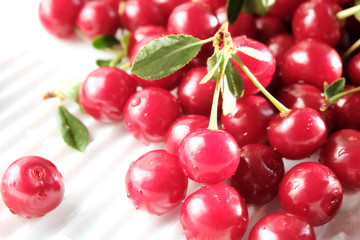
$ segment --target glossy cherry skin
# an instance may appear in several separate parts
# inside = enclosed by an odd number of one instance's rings
[[[326,124],[328,132],[331,131],[335,123],[335,113],[333,105],[328,106],[326,110],[322,110],[321,108],[325,103],[325,99],[322,91],[321,91],[316,87],[312,85],[304,83],[293,83],[295,84],[290,84],[282,87],[279,91],[276,98],[288,108],[298,108],[309,107],[314,109],[318,111],[323,118]]]
[[[348,95],[341,98],[335,103],[334,107],[335,115],[338,116],[335,120],[335,129],[339,130],[342,129],[348,129],[346,128],[354,129],[360,131],[360,92],[356,92]],[[348,90],[354,87],[349,85],[345,87],[345,90]]]
[[[54,209],[60,204],[63,198],[65,189],[62,176],[61,174],[53,163],[46,159],[38,156],[26,156],[18,159],[11,164],[5,171],[2,177],[1,184],[1,193],[4,203],[12,213],[22,217],[31,218],[41,217]]]
[[[286,240],[290,239],[295,240],[317,240],[316,235],[312,226],[304,219],[296,215],[291,214],[283,212],[275,212],[267,215],[260,219],[253,227],[250,232],[249,238],[248,240],[274,239],[279,240]]]
[[[260,41],[261,42],[266,43],[272,36],[283,33],[287,33],[287,29],[285,24],[282,19],[277,17],[265,15],[266,16],[257,17],[255,20],[255,25],[258,33],[256,39]]]
[[[309,157],[320,148],[326,139],[327,135],[327,129],[324,121],[317,111],[308,107],[298,108],[292,109],[288,115],[282,117],[280,113],[276,114],[270,121],[267,130],[269,143],[284,157],[289,159],[296,160]]]
[[[290,47],[287,51],[284,56],[282,65],[280,69],[280,75],[284,83],[287,84],[303,81],[311,84],[322,90],[325,81],[329,84],[338,79],[342,76],[343,68],[342,62],[340,57],[336,50],[322,41],[314,39],[307,39],[296,42],[292,47]]]
[[[130,164],[130,166],[126,174],[125,181],[127,196],[132,202],[136,209],[142,210],[154,215],[162,215],[176,208],[185,198],[188,184],[188,180],[179,167],[178,158],[164,150],[153,150],[146,153]]]
[[[262,85],[264,87],[268,86],[272,79],[274,75],[276,68],[276,62],[274,56],[266,45],[258,41],[248,38],[245,36],[241,36],[233,38],[233,42],[236,48],[244,46],[254,48],[263,53],[264,59],[263,61],[258,60],[243,53],[239,51],[236,53],[241,60],[243,62]],[[235,61],[236,60],[232,59],[236,69],[239,73],[244,83],[244,95],[252,95],[257,93],[260,91],[252,82],[249,78]]]
[[[360,86],[360,53],[358,53],[352,57],[348,63],[346,71],[347,73],[348,78],[352,84],[357,85],[355,86]]]
[[[200,84],[200,82],[207,73],[207,67],[198,67],[190,70],[184,75],[179,85],[177,92],[178,98],[185,114],[198,114],[206,116],[210,116],[213,95],[215,90],[216,82],[214,81],[209,81],[204,84]]]
[[[163,14],[166,18],[166,20],[175,7],[183,3],[191,1],[189,0],[153,0],[151,1],[155,2],[158,7],[159,7]]]
[[[203,3],[190,1],[177,6],[171,13],[169,17],[167,26],[167,30],[169,34],[188,34],[200,39],[206,39],[213,36],[219,28],[219,24],[217,18],[209,7]]]
[[[292,34],[284,33],[280,33],[270,37],[266,44],[274,56],[276,61],[277,66],[281,66],[282,65],[283,57],[285,53],[291,46],[295,44],[296,40]]]
[[[274,5],[272,6],[268,12],[269,15],[279,17],[286,20],[290,20],[292,17],[297,7],[303,2],[308,0],[276,0]]]
[[[121,22],[125,29],[131,32],[135,31],[139,26],[153,25],[166,26],[166,18],[162,12],[159,7],[155,2],[146,0],[129,0],[120,4],[119,11]]]
[[[171,125],[181,114],[181,108],[176,98],[168,91],[164,89],[156,87],[150,87],[138,91],[129,98],[124,108],[124,122],[128,131],[137,139],[146,145],[153,143],[164,141],[166,133]]]
[[[188,114],[190,115],[186,115],[182,116],[175,121],[170,127],[166,135],[165,140],[165,145],[168,152],[174,154],[174,155],[178,155],[178,153],[181,142],[187,134],[194,130],[199,129],[207,128],[209,124],[209,118],[202,115],[196,115]]]
[[[328,3],[314,2],[309,1],[303,3],[298,7],[293,16],[292,21],[292,30],[295,38],[299,40],[303,39],[312,38],[320,40],[325,42],[332,46],[336,46],[339,42],[342,36],[341,24],[335,16],[335,12],[341,9],[338,5]]]
[[[255,17],[251,14],[246,13],[245,11],[241,11],[237,19],[233,24],[229,24],[228,29],[228,30],[232,36],[233,37],[243,35],[245,35],[250,38],[255,38],[257,34],[257,30],[255,24]],[[215,12],[220,24],[221,25],[227,21],[228,21],[227,16],[227,12],[226,5],[222,5],[224,6],[218,8]]]
[[[234,138],[227,132],[221,130],[199,129],[193,131],[186,135],[180,145],[179,152],[179,158],[180,166],[183,170],[186,176],[195,181],[200,183],[211,184],[219,183],[228,179],[234,174],[239,164],[240,150]]]
[[[281,181],[277,198],[281,206],[286,212],[294,214],[304,218],[306,220],[313,226],[318,226],[326,224],[332,219],[333,219],[341,207],[343,195],[343,190],[340,182],[334,173],[327,167],[319,163],[313,162],[306,162],[296,165],[287,172]]]
[[[46,30],[53,35],[59,38],[68,38],[74,34],[74,28],[77,16],[80,10],[84,3],[84,0],[41,0],[39,6],[38,13],[41,23]]]
[[[221,118],[221,127],[226,131],[230,133],[236,140],[239,146],[241,147],[247,144],[254,143],[260,143],[264,144],[268,143],[267,134],[266,130],[269,122],[273,115],[275,115],[275,110],[272,104],[268,100],[261,96],[255,95],[245,96],[241,98],[237,99],[236,105],[234,109],[228,116],[222,115]]]
[[[226,5],[227,3],[227,1],[225,0],[200,0],[198,1],[206,4],[209,5],[212,10],[215,11],[221,7]]]
[[[80,30],[87,38],[92,39],[100,35],[109,35],[114,36],[120,25],[118,14],[111,4],[106,2],[98,1],[93,1],[91,2],[87,2],[82,8],[77,16],[76,25]]]
[[[336,175],[339,179],[343,186],[347,188],[358,189],[360,188],[360,132],[356,130],[350,129],[344,129],[338,131],[334,133],[329,137],[324,145],[321,149],[320,154],[320,162],[330,168]]]
[[[115,122],[123,119],[123,109],[127,100],[129,99],[132,94],[136,92],[136,84],[133,78],[126,72],[115,67],[102,67],[104,68],[99,68],[91,72],[82,83],[79,94],[79,103],[85,111],[87,113],[98,121],[109,122]]]
[[[223,184],[212,185],[204,186],[187,197],[182,207],[181,211],[180,220],[186,239],[205,239],[228,240],[234,240],[241,239],[245,232],[248,224],[248,211],[245,203],[241,196],[230,186]]]
[[[278,152],[271,147],[263,144],[250,144],[243,146],[240,150],[240,161],[239,166],[236,172],[229,180],[230,185],[234,187],[245,200],[247,204],[264,204],[273,200],[277,194],[280,182],[283,177],[285,172],[282,157]]]

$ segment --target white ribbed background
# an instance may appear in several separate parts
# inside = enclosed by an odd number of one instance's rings
[[[16,158],[28,155],[39,155],[52,161],[63,175],[65,183],[65,197],[59,207],[42,218],[28,220],[12,215],[0,199],[0,239],[28,239],[32,240],[51,239],[110,239],[139,240],[165,239],[178,240],[184,239],[179,221],[180,207],[165,216],[152,216],[140,211],[136,211],[126,197],[124,186],[124,179],[129,163],[151,149],[162,148],[161,144],[144,147],[128,133],[123,124],[102,124],[81,113],[76,105],[69,102],[65,103],[69,110],[83,121],[90,131],[92,140],[85,153],[76,152],[64,144],[57,129],[55,113],[59,103],[56,99],[42,100],[43,94],[73,80],[82,81],[89,72],[96,68],[94,59],[110,57],[104,53],[93,49],[87,44],[77,39],[67,40],[59,40],[46,33],[40,25],[37,14],[38,0],[2,0],[0,4],[0,176]],[[360,239],[360,207],[360,193],[346,193],[341,213],[330,223],[316,229],[319,239]],[[249,207],[250,217],[250,227],[267,212],[280,211],[278,204],[274,202],[259,208]],[[188,194],[200,186],[191,182]],[[295,162],[286,162],[287,168]]]

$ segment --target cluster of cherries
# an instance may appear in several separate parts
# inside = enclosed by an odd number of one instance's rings
[[[90,73],[82,83],[79,94],[79,103],[85,112],[97,120],[105,122],[123,122],[130,133],[144,144],[165,142],[165,148],[148,152],[130,164],[125,180],[128,197],[137,208],[160,216],[182,205],[180,219],[186,239],[241,239],[245,233],[249,221],[247,204],[259,205],[268,203],[276,198],[284,211],[266,215],[256,223],[249,235],[249,240],[274,238],[279,239],[316,239],[313,227],[324,225],[334,218],[341,206],[344,190],[360,188],[360,92],[360,53],[350,52],[345,59],[340,57],[360,36],[360,23],[344,9],[355,5],[353,0],[277,0],[265,16],[240,12],[237,20],[227,28],[237,48],[252,48],[261,52],[265,58],[260,60],[240,51],[236,53],[248,70],[264,89],[253,84],[251,77],[232,59],[236,69],[244,82],[244,96],[237,99],[235,108],[229,115],[217,117],[214,111],[221,113],[221,99],[214,109],[213,97],[217,81],[200,82],[208,72],[206,64],[213,51],[212,44],[205,44],[198,55],[183,68],[164,78],[156,80],[145,80],[116,66],[101,67]],[[171,34],[188,34],[200,39],[212,38],[227,19],[226,0],[95,0],[91,1],[71,0],[41,0],[39,14],[43,26],[52,34],[60,38],[69,38],[76,32],[91,40],[100,35],[116,36],[117,30],[124,29],[131,34],[126,50],[131,67],[140,49],[153,40]],[[40,158],[32,156],[13,163],[20,168],[10,167],[4,175],[1,184],[1,193],[6,204],[13,213],[28,217],[38,217],[53,209],[60,203],[64,190],[57,170],[51,165],[29,165],[24,163],[40,162]],[[336,101],[326,98],[323,91],[324,83],[332,84],[343,76],[347,77],[345,90]],[[284,161],[305,159],[319,151],[319,162],[306,162],[297,164],[285,173]],[[189,179],[204,185],[187,196]],[[17,189],[20,178],[27,192],[23,194],[23,189]],[[33,183],[43,182],[42,190],[27,190],[41,185]],[[24,196],[34,199],[25,201]],[[214,115],[216,126],[212,126]]]

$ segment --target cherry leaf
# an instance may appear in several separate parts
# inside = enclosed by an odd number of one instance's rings
[[[166,77],[183,67],[195,57],[199,52],[202,45],[206,42],[192,36],[180,34],[178,35],[170,35],[159,38],[152,41],[143,47],[136,56],[131,68],[131,72],[143,79],[152,80],[160,79]]]
[[[275,0],[245,0],[243,8],[245,12],[249,13],[250,14],[254,14],[265,15],[275,3]]]
[[[208,72],[200,82],[200,84],[203,84],[212,79],[212,80],[216,81],[219,79],[220,73],[220,69],[219,67],[221,63],[222,59],[222,58],[221,54],[217,53],[214,53],[207,61],[207,70]]]
[[[121,63],[122,59],[120,58],[115,58],[115,62],[114,63],[114,59],[107,59],[109,60],[100,59],[96,60],[96,62],[97,66],[101,67],[116,66]]]
[[[345,78],[340,78],[333,82],[329,85],[325,82],[324,85],[324,95],[326,99],[329,99],[334,96],[342,92],[344,89],[346,82]]]
[[[76,150],[81,151],[79,152],[84,152],[89,142],[90,136],[89,138],[89,133],[87,129],[80,120],[73,116],[62,104],[58,109],[56,118],[57,120],[61,135],[65,143]]]
[[[120,41],[115,38],[114,36],[106,35],[100,35],[96,37],[95,37],[92,42],[93,47],[94,47],[97,49],[103,50],[104,49],[109,49],[116,45],[120,45]]]
[[[240,46],[242,47],[237,47],[236,50],[241,52],[260,61],[270,61],[271,57],[269,54],[266,54],[254,48],[246,46]]]
[[[232,61],[229,61],[227,64],[225,71],[227,86],[230,92],[234,98],[239,98],[243,96],[244,92],[244,85],[241,77],[238,71],[236,70]]]
[[[240,13],[243,6],[244,0],[228,0],[227,3],[227,17],[230,24],[233,24],[237,19]]]

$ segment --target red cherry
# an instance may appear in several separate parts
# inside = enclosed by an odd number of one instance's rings
[[[280,18],[266,15],[266,16],[257,17],[255,20],[255,25],[258,33],[257,35],[257,39],[261,42],[266,43],[272,36],[283,33],[287,33],[287,29],[285,23]]]
[[[291,214],[282,212],[278,212],[269,214],[260,219],[253,227],[250,233],[248,240],[254,240],[267,239],[271,236],[272,239],[281,240],[287,240],[291,239],[294,240],[316,240],[316,235],[312,226],[304,219],[296,215]]]
[[[168,18],[168,17],[175,7],[183,3],[188,2],[191,0],[151,0],[155,2],[158,7],[159,7],[165,17]]]
[[[290,20],[292,17],[297,7],[303,2],[308,0],[276,0],[274,4],[270,9],[268,12],[268,14],[274,16],[279,17],[286,20]]]
[[[271,147],[261,144],[250,144],[243,146],[240,150],[240,161],[239,166],[236,172],[229,180],[230,185],[234,187],[245,200],[249,204],[264,204],[269,202],[274,199],[278,191],[280,182],[284,175],[284,164],[281,155]]]
[[[327,131],[326,126],[322,118],[318,112],[311,108],[306,107],[300,108],[292,109],[290,113],[283,118],[280,113],[275,115],[270,121],[267,129],[268,137],[271,146],[273,146],[283,157],[295,160],[309,157],[319,149],[327,138]]]
[[[198,1],[206,4],[209,5],[212,10],[215,11],[221,7],[226,5],[227,4],[227,0],[200,0]]]
[[[161,142],[163,141],[168,130],[171,125],[181,114],[181,108],[175,97],[168,91],[164,89],[155,87],[150,87],[141,90],[133,94],[128,100],[124,108],[124,122],[128,131],[137,139],[146,145],[152,143]]]
[[[311,84],[323,90],[324,82],[330,84],[342,76],[343,65],[340,57],[336,50],[324,42],[314,39],[300,40],[287,50],[283,58],[283,63],[280,69],[280,75],[284,83],[287,84],[303,81]]]
[[[79,103],[85,111],[88,114],[97,120],[107,122],[113,122],[123,120],[123,109],[127,100],[136,90],[136,84],[133,78],[126,72],[115,67],[102,67],[104,68],[99,68],[90,73],[82,84],[80,89],[79,98]]]
[[[281,33],[273,36],[268,40],[266,44],[274,56],[275,57],[277,66],[281,66],[282,65],[283,57],[285,53],[291,46],[295,44],[295,39],[293,35],[286,33]]]
[[[351,82],[353,84],[357,86],[360,86],[360,53],[358,53],[352,57],[348,63],[346,71],[347,71],[347,74],[348,78]]]
[[[40,19],[41,23],[46,30],[53,35],[59,38],[68,38],[74,34],[74,28],[77,16],[80,10],[84,3],[84,0],[41,0],[39,6],[38,14]]]
[[[281,206],[286,212],[297,215],[304,218],[306,220],[313,226],[319,226],[328,223],[337,213],[342,203],[343,193],[342,187],[340,182],[334,173],[327,167],[319,163],[313,162],[305,162],[297,165],[292,168],[286,173],[281,182],[277,198]]]
[[[248,213],[246,205],[243,199],[232,187],[222,184],[214,184],[216,185],[204,186],[187,197],[182,207],[181,211],[180,220],[186,239],[210,239],[223,240],[228,239],[230,240],[241,239],[244,234],[248,224]]]
[[[322,148],[320,152],[320,162],[330,168],[337,176],[344,187],[358,189],[360,188],[360,132],[356,130],[348,129],[343,129],[332,134],[328,139]]]
[[[44,158],[36,156],[27,156],[19,158],[15,161],[7,168],[2,177],[1,184],[1,193],[4,202],[11,212],[22,217],[33,218],[41,217],[54,209],[61,203],[64,195],[64,188],[63,179],[61,174],[53,163]]]
[[[221,115],[221,125],[223,129],[231,134],[235,138],[237,142],[240,147],[252,143],[260,143],[264,144],[268,143],[267,134],[266,129],[270,120],[275,113],[275,109],[269,101],[263,97],[255,95],[250,96],[246,96],[238,99],[235,107],[233,111],[227,116]],[[258,124],[254,124],[255,121]]]
[[[125,179],[127,195],[131,200],[136,208],[147,212],[151,214],[162,215],[176,208],[185,198],[188,184],[188,180],[183,173],[179,166],[177,157],[168,153],[164,150],[154,150],[144,154],[134,162],[131,163],[126,175]]]
[[[198,129],[207,128],[209,124],[209,118],[201,115],[184,115],[176,120],[170,127],[166,135],[165,140],[165,144],[167,151],[175,155],[178,155],[178,152],[181,142],[188,133],[194,130]]]
[[[186,176],[197,182],[209,184],[219,183],[228,179],[234,174],[239,164],[240,152],[239,148],[234,138],[229,133],[219,130],[199,129],[193,131],[186,135],[180,145],[179,152],[179,158],[180,166],[183,170]]]

